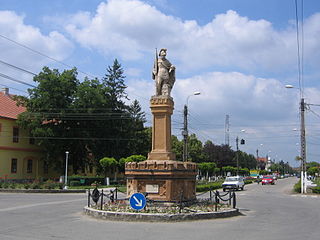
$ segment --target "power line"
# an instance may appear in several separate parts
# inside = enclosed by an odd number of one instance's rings
[[[0,84],[0,85],[5,87],[8,88],[18,91],[25,93],[27,93],[27,92],[16,88],[10,87],[6,85],[2,84]]]
[[[1,63],[12,68],[22,71],[31,75],[36,76],[36,74],[27,70],[24,69],[11,64],[3,61],[1,59],[0,62]]]
[[[37,54],[47,58],[56,62],[60,64],[69,68],[73,68],[74,66],[69,65],[61,61],[51,57],[39,51],[33,49],[27,46],[16,41],[5,36],[0,34],[0,37],[9,41],[13,43],[30,51]],[[87,76],[89,76],[93,78],[97,78],[97,77],[82,71],[80,69],[76,69],[79,70],[77,71]]]
[[[20,80],[16,79],[2,73],[0,73],[0,76],[9,80],[10,80],[26,85],[32,87],[36,87],[36,86]]]

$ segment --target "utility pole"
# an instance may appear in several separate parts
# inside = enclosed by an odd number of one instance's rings
[[[305,105],[304,98],[301,98],[300,107],[300,120],[301,118],[300,134],[301,140],[300,138],[301,146],[301,192],[302,194],[306,193],[306,148],[305,129]]]
[[[188,120],[187,122],[188,109],[187,105],[184,105],[184,125],[182,133],[184,142],[183,149],[183,161],[187,161],[188,159],[188,152],[187,148],[188,142]]]
[[[239,141],[239,139],[237,136],[236,141],[236,155],[237,169],[237,176],[239,176],[239,143],[238,145]]]
[[[229,126],[230,128],[229,119],[229,115],[226,115],[225,124],[225,145],[229,146],[230,145],[229,136]]]

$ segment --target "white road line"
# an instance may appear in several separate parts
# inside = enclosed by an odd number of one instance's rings
[[[71,200],[60,201],[50,202],[39,203],[24,205],[14,207],[4,208],[0,209],[0,212],[4,212],[9,211],[21,209],[35,207],[49,205],[53,205],[67,203],[80,201],[84,201],[86,199],[84,198],[81,199]]]

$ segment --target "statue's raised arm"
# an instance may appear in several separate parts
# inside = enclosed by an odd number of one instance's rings
[[[152,73],[152,77],[155,81],[156,85],[156,96],[160,96],[161,95],[166,96],[170,96],[171,91],[175,81],[175,66],[170,63],[166,58],[166,55],[167,49],[162,48],[159,52],[159,58],[157,53],[156,51],[156,56]]]

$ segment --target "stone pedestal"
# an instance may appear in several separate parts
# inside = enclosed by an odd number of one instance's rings
[[[139,192],[144,193],[144,192],[148,193],[148,198],[155,200],[171,201],[188,200],[192,200],[196,198],[195,185],[195,179],[197,172],[197,167],[195,163],[166,160],[147,160],[139,163],[133,162],[126,164],[127,192],[128,196],[130,196],[134,193]]]
[[[127,193],[129,197],[134,193],[139,192],[144,193],[148,193],[148,198],[155,200],[171,201],[188,200],[192,200],[196,198],[195,185],[196,181],[197,167],[196,163],[175,161],[175,155],[172,151],[171,146],[171,117],[174,107],[174,103],[171,97],[167,96],[153,96],[150,102],[150,106],[153,117],[152,142],[152,147],[151,151],[148,155],[148,160],[138,163],[132,162],[126,164],[125,170],[125,174],[127,178]]]
[[[148,160],[175,160],[175,154],[171,150],[171,116],[173,112],[174,107],[174,103],[172,98],[167,96],[159,96],[155,97],[151,97],[150,106],[153,117],[152,140],[152,149],[148,156]]]

